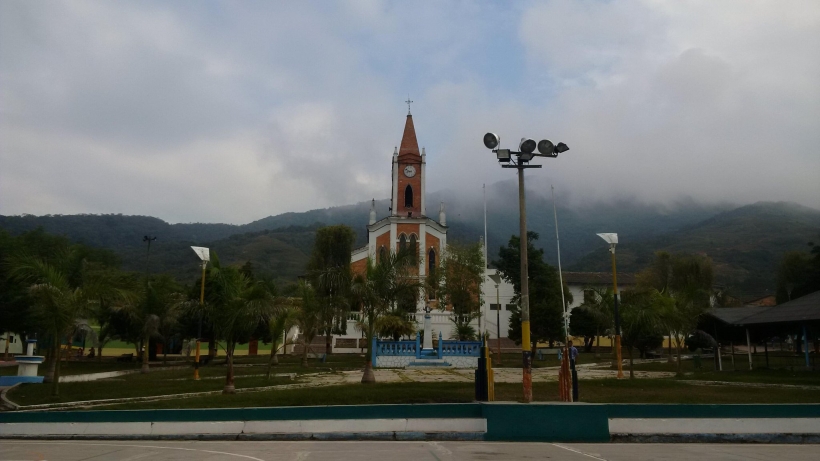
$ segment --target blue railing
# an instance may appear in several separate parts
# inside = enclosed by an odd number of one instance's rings
[[[378,340],[376,343],[377,354],[387,356],[417,356],[417,341],[384,341]]]
[[[413,356],[417,358],[434,356],[440,359],[447,356],[474,357],[480,357],[481,341],[475,341],[443,340],[441,332],[439,334],[438,342],[431,354],[422,352],[421,342],[421,338],[418,333],[415,340],[402,340],[398,341],[386,340],[379,340],[373,337],[372,344],[372,359],[373,366],[377,366],[377,356]]]
[[[462,341],[451,340],[447,341],[439,341],[441,351],[440,355],[447,356],[462,356],[479,357],[480,355],[481,341]]]

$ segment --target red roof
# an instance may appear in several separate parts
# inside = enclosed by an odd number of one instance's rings
[[[407,114],[406,122],[399,150],[399,158],[402,159],[407,156],[416,157],[420,160],[420,153],[413,122],[412,115]]]

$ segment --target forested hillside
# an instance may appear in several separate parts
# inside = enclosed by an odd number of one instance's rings
[[[759,203],[738,208],[728,205],[703,204],[689,201],[672,204],[647,204],[628,199],[560,207],[564,199],[559,196],[558,216],[561,233],[562,263],[575,270],[606,271],[609,267],[605,244],[595,234],[599,232],[618,232],[621,242],[618,249],[620,267],[627,271],[638,271],[648,263],[655,250],[704,253],[715,259],[718,283],[753,291],[773,290],[775,266],[786,250],[805,250],[807,242],[820,240],[820,211],[788,203]],[[316,229],[322,225],[346,224],[355,230],[357,247],[365,244],[370,200],[352,205],[270,216],[244,225],[195,223],[189,224],[170,224],[154,217],[115,215],[0,216],[0,227],[13,234],[42,227],[47,232],[68,237],[73,241],[115,251],[123,260],[123,267],[132,270],[166,271],[183,278],[196,277],[197,262],[188,246],[199,245],[212,247],[224,262],[242,264],[250,260],[257,270],[281,281],[294,280],[303,272]],[[484,234],[482,201],[474,196],[467,198],[449,190],[428,195],[427,214],[438,220],[439,202],[445,202],[450,241],[475,242]],[[514,182],[506,181],[487,187],[489,258],[495,259],[499,248],[518,232],[517,192]],[[542,235],[537,245],[545,250],[545,260],[554,266],[557,262],[551,199],[530,191],[528,199],[529,229]],[[376,205],[378,220],[388,215],[390,200],[377,200]],[[157,236],[151,247],[150,260],[146,262],[146,245],[141,241],[144,235]]]
[[[626,271],[638,271],[645,267],[651,259],[654,252],[660,250],[674,252],[706,254],[714,260],[716,282],[733,289],[745,292],[774,292],[776,267],[786,251],[808,251],[807,243],[820,241],[820,211],[791,203],[779,202],[759,202],[722,213],[701,222],[655,238],[636,241],[622,240],[617,250],[619,267]],[[606,265],[610,260],[605,248],[598,248],[573,266],[574,270],[594,270]]]

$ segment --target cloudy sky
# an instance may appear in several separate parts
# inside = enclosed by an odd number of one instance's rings
[[[520,136],[565,141],[572,149],[530,175],[534,188],[553,183],[576,201],[628,196],[648,201],[668,201],[687,196],[697,200],[748,203],[760,200],[785,200],[820,207],[820,1],[702,1],[380,2],[262,2],[240,1],[114,2],[0,1],[0,214],[116,213],[153,215],[172,222],[247,222],[273,214],[346,204],[389,195],[391,153],[399,142],[410,96],[420,144],[428,150],[428,190],[480,191],[480,183],[510,179],[511,170],[501,170],[480,142],[484,131],[497,131],[506,147],[515,147]]]

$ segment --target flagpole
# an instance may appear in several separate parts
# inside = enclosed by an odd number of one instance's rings
[[[553,204],[554,219],[556,240],[558,261],[558,267],[560,288],[565,331],[565,353],[563,359],[568,360],[570,359],[569,354],[571,353],[569,347],[569,340],[570,336],[568,324],[568,315],[564,292],[560,253],[560,243],[558,227],[557,212],[554,191],[554,186],[551,185],[551,192]],[[565,394],[569,395],[567,401],[573,401],[572,396],[572,391],[570,390]]]

